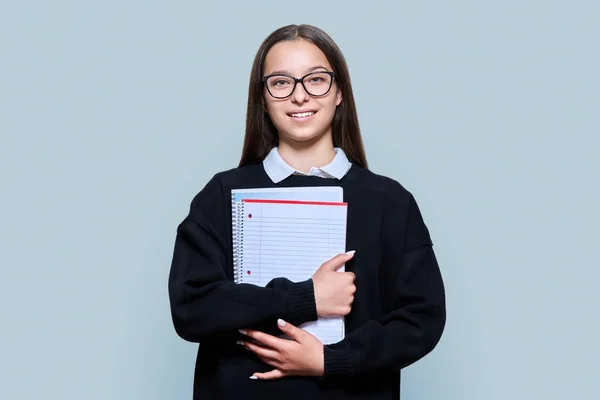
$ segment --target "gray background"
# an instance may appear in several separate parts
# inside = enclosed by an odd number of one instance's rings
[[[185,215],[190,200],[214,173],[237,165],[243,137],[248,78],[252,59],[262,39],[275,28],[290,23],[312,23],[326,30],[338,43],[348,59],[370,165],[375,172],[394,177],[415,194],[432,234],[447,287],[449,320],[442,340],[434,353],[404,371],[403,399],[435,400],[556,399],[599,399],[598,367],[600,330],[598,320],[599,167],[600,59],[598,50],[600,6],[597,1],[509,1],[295,2],[112,1],[4,1],[0,7],[0,247],[1,280],[0,399],[190,399],[195,347],[177,338],[171,325],[166,284],[176,226]]]

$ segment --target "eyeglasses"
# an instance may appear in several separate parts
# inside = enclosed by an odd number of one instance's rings
[[[279,99],[283,99],[291,96],[295,89],[297,84],[301,83],[305,91],[312,96],[325,96],[331,89],[334,77],[334,72],[328,71],[319,71],[307,74],[301,78],[297,78],[280,74],[274,74],[263,77],[263,81],[270,95],[274,98]]]

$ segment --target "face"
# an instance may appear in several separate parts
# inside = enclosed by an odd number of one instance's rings
[[[301,78],[310,73],[318,73],[305,78],[305,84],[309,92],[298,82],[292,94],[282,99],[275,99],[265,87],[263,94],[267,112],[279,133],[279,140],[290,142],[306,142],[315,141],[331,134],[331,125],[337,106],[342,102],[342,94],[334,79],[330,90],[324,95],[320,95],[324,89],[329,86],[327,80],[328,76],[318,72],[332,71],[332,68],[323,52],[316,45],[304,40],[279,42],[270,49],[265,59],[264,76],[278,74],[277,78],[270,79],[267,84],[273,94],[278,97],[288,94],[294,82],[282,75]]]

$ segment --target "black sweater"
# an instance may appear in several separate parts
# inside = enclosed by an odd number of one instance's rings
[[[400,370],[425,356],[437,345],[445,325],[445,291],[429,233],[413,196],[397,182],[354,165],[342,180],[294,175],[275,185],[267,176],[261,164],[234,169],[216,174],[194,198],[187,216],[178,227],[169,279],[169,293],[173,322],[177,333],[185,340],[200,343],[196,364],[194,384],[194,399],[399,399]],[[342,186],[348,207],[347,250],[356,250],[355,257],[346,264],[346,270],[356,274],[356,291],[351,313],[345,317],[346,336],[340,343],[324,346],[325,372],[323,378],[296,377],[270,381],[250,380],[251,374],[274,369],[234,342],[244,339],[237,329],[250,328],[277,334],[276,319],[282,318],[296,325],[317,319],[312,280],[292,282],[284,278],[273,279],[267,287],[233,283],[231,217],[231,190],[235,188],[254,188],[275,186]]]

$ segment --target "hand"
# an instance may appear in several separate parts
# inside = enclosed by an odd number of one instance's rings
[[[272,380],[294,375],[299,376],[322,376],[324,372],[324,361],[323,344],[313,335],[282,320],[278,320],[278,325],[281,331],[293,340],[275,337],[262,332],[249,330],[242,332],[255,341],[249,341],[237,342],[253,352],[264,362],[274,367],[273,371],[253,374],[250,379]]]
[[[337,270],[346,262],[354,256],[354,251],[343,254],[339,254],[323,264],[319,268],[312,276],[313,281],[317,314],[320,317],[344,316],[350,313],[356,289],[355,284],[355,275],[351,272],[338,272]]]

